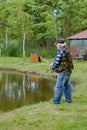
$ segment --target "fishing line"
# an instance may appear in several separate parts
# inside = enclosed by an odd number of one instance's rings
[[[43,78],[49,71],[50,70],[49,67],[46,71],[39,79],[36,83],[39,83]]]
[[[41,56],[39,55],[40,59],[41,58],[48,63],[49,63],[49,61]],[[38,54],[35,50],[32,51],[36,54]]]

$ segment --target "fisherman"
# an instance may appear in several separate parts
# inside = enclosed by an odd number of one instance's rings
[[[56,40],[55,44],[57,48],[57,53],[53,63],[51,63],[50,68],[51,70],[57,73],[58,73],[57,78],[56,84],[55,87],[55,92],[53,100],[54,105],[55,104],[60,104],[62,95],[64,91],[65,100],[67,103],[71,103],[72,101],[72,91],[70,82],[70,78],[72,71],[72,69],[74,69],[72,58],[70,54],[69,49],[66,48],[66,43],[64,39],[62,38],[58,38],[60,39]]]

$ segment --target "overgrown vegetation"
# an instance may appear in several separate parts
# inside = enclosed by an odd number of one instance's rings
[[[24,57],[28,55],[29,49],[40,49],[38,48],[45,49],[53,49],[53,42],[54,42],[56,38],[61,37],[67,38],[69,36],[76,33],[81,31],[87,29],[87,20],[85,19],[87,14],[86,8],[87,6],[87,0],[76,0],[78,1],[72,0],[66,0],[68,1],[62,0],[57,1],[53,0],[49,1],[50,0],[43,0],[45,1],[39,0],[0,0],[0,48],[1,52],[2,52],[3,45],[6,50],[8,46],[9,50],[13,51],[9,44],[11,44],[10,40],[11,41],[18,41],[15,43],[17,43],[19,47],[20,45],[21,55],[19,50],[17,54],[16,55],[16,51],[14,55],[10,52],[11,53],[6,53],[4,52],[0,54],[3,55],[18,56],[23,55],[23,57]]]
[[[2,54],[3,56],[7,56],[16,57],[21,56],[21,49],[17,42],[18,41],[13,40],[15,41],[10,41],[8,46],[6,48],[5,45],[3,45],[2,50]]]
[[[6,113],[0,113],[0,129],[3,130],[83,130],[81,129],[86,130],[87,128],[87,81],[86,83],[87,77],[87,65],[86,61],[74,61],[74,64],[75,68],[72,74],[72,75],[71,79],[76,82],[76,86],[72,96],[73,96],[73,103],[69,104],[65,103],[64,99],[63,97],[60,105],[56,105],[52,104],[52,98],[51,100],[47,102],[43,102],[33,105],[29,106],[25,106],[19,109],[14,110]],[[25,59],[25,61],[24,63],[22,58],[0,57],[0,58],[0,67],[7,68],[16,68],[16,69],[29,71],[29,69],[32,71],[36,71],[40,73],[44,73],[47,69],[49,65],[53,60],[54,59],[45,59],[49,61],[49,63],[43,60],[41,63],[34,63],[29,60],[29,58]],[[49,74],[53,74],[50,72],[49,70]]]

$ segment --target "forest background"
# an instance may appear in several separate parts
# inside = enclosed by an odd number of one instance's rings
[[[3,56],[16,56],[18,57],[23,56],[23,58],[24,58],[29,55],[32,51],[36,52],[42,56],[45,57],[53,57],[55,53],[55,48],[53,44],[55,40],[59,37],[63,37],[63,38],[67,39],[67,37],[84,30],[87,29],[87,18],[86,20],[87,12],[87,0],[0,0],[0,55]]]

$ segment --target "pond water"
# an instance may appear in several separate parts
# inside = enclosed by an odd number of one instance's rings
[[[50,100],[53,97],[54,91],[55,80],[54,82],[53,80],[44,78],[40,80],[38,77],[29,75],[21,74],[16,74],[5,72],[0,72],[0,111],[7,112],[25,105],[28,105],[37,103]]]

